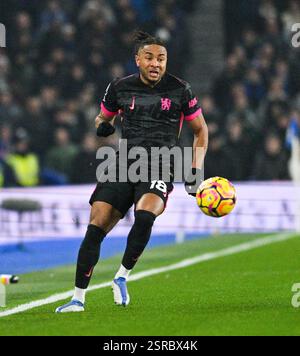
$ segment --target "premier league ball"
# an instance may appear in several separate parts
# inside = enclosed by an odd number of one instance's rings
[[[204,181],[200,186],[197,191],[196,199],[199,207],[203,213],[209,216],[219,218],[227,215],[234,209],[236,202],[236,191],[232,183],[227,180],[227,179],[219,177],[214,177]]]

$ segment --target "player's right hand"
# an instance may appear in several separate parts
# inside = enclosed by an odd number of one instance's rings
[[[102,121],[101,117],[99,116],[101,115],[98,115],[95,120],[95,127],[97,130],[99,126]]]
[[[100,137],[107,137],[115,133],[115,127],[110,124],[111,123],[105,122],[101,122],[103,123],[100,123],[97,129],[97,136]]]

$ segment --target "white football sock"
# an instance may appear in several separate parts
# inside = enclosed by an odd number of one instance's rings
[[[76,300],[79,301],[84,304],[85,302],[85,295],[87,290],[86,289],[82,289],[75,287],[74,294],[72,300]]]
[[[122,264],[121,265],[118,271],[115,276],[115,280],[116,279],[120,277],[122,277],[126,279],[127,280],[131,271],[131,270],[126,269]]]

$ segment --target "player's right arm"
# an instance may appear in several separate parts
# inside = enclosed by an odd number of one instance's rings
[[[114,86],[114,82],[111,82],[107,88],[103,99],[101,103],[101,109],[99,114],[95,120],[95,126],[97,130],[97,135],[101,137],[106,137],[113,134],[115,131],[114,125],[114,121],[119,109],[117,101],[117,97]]]
[[[101,110],[99,115],[96,117],[95,122],[95,126],[97,130],[97,136],[100,137],[107,137],[113,134],[114,134],[115,130],[114,123],[115,116],[111,117],[106,116]]]
[[[106,122],[112,124],[110,125],[114,125],[115,116],[113,117],[106,116],[102,111],[102,109],[95,119],[95,128],[97,129],[101,123]]]

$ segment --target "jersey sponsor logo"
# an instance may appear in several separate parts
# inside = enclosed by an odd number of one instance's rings
[[[195,96],[195,98],[189,101],[189,108],[192,108],[196,106],[198,102],[198,100]]]
[[[135,95],[132,99],[132,103],[130,107],[129,108],[130,110],[134,110],[135,106]]]
[[[161,109],[164,111],[169,111],[171,107],[172,102],[171,101],[170,99],[166,98],[162,98],[161,101]]]

